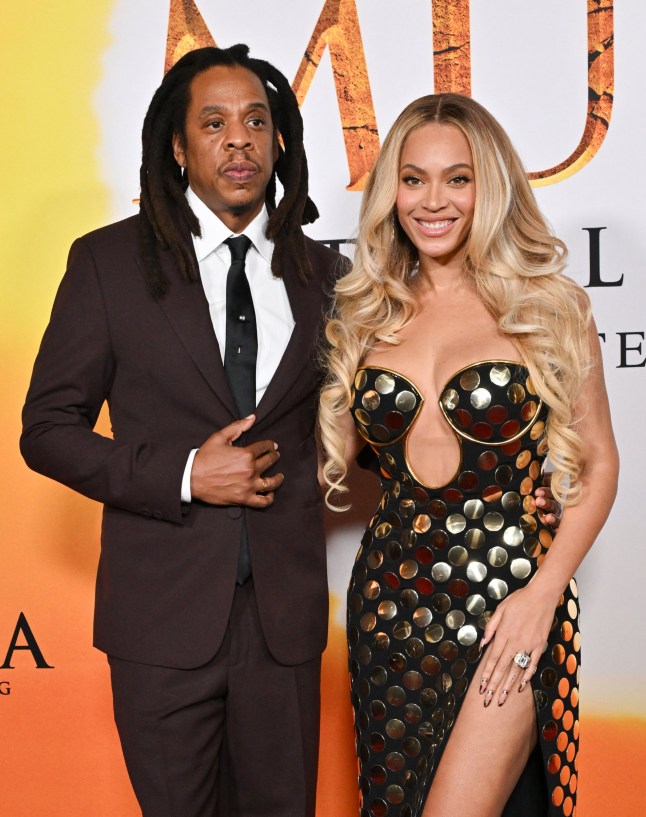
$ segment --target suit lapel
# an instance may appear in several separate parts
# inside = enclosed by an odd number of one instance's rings
[[[160,258],[163,270],[171,283],[168,294],[160,300],[160,305],[172,327],[201,374],[233,419],[237,419],[238,413],[224,371],[219,345],[213,328],[208,303],[201,282],[187,283],[180,279],[174,257],[170,251],[161,251]]]
[[[313,340],[321,319],[322,301],[320,283],[315,274],[307,285],[302,284],[291,262],[285,261],[282,266],[283,278],[295,324],[290,340],[273,377],[256,409],[257,423],[265,419],[270,412],[281,402],[301,373],[306,364],[311,361],[313,349]]]

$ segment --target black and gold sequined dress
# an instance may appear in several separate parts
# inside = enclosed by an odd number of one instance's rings
[[[352,413],[361,435],[371,444],[379,459],[384,496],[366,531],[354,566],[348,594],[349,659],[359,761],[362,817],[419,817],[452,726],[478,666],[483,630],[500,600],[528,583],[552,541],[551,530],[539,520],[532,494],[543,463],[537,451],[548,411],[535,394],[525,365],[503,361],[485,361],[456,372],[441,394],[440,409],[460,443],[460,466],[452,482],[434,489],[417,480],[406,458],[406,440],[424,400],[414,384],[396,372],[377,367],[363,367],[356,374]],[[559,603],[548,643],[532,682],[550,817],[569,817],[575,813],[577,779],[579,646],[577,588],[573,579]]]

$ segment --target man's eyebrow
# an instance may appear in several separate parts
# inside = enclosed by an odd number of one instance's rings
[[[201,115],[213,113],[219,113],[228,111],[228,106],[219,104],[214,104],[205,106],[200,111]],[[269,113],[269,106],[264,102],[259,100],[248,104],[246,108],[248,111],[260,109]]]

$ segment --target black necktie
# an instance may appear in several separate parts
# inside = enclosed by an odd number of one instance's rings
[[[256,409],[256,378],[257,338],[255,313],[250,288],[245,272],[245,256],[252,242],[247,236],[241,235],[225,240],[231,252],[231,264],[227,275],[226,292],[226,334],[224,364],[225,372],[241,418],[247,416]],[[244,514],[236,581],[242,585],[251,575],[251,564],[245,518]]]

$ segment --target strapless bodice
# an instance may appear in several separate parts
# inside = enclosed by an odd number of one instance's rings
[[[382,480],[399,482],[398,490],[416,487],[448,501],[459,501],[464,493],[481,493],[485,501],[496,501],[513,485],[521,495],[530,495],[544,459],[537,454],[538,443],[544,432],[547,408],[536,394],[526,366],[521,363],[499,360],[488,360],[469,365],[456,372],[441,390],[438,407],[460,443],[460,463],[455,476],[445,485],[431,488],[416,477],[406,457],[406,439],[423,406],[424,397],[412,381],[400,373],[383,367],[367,366],[360,368],[356,374],[351,409],[359,433],[371,444],[379,459]]]

